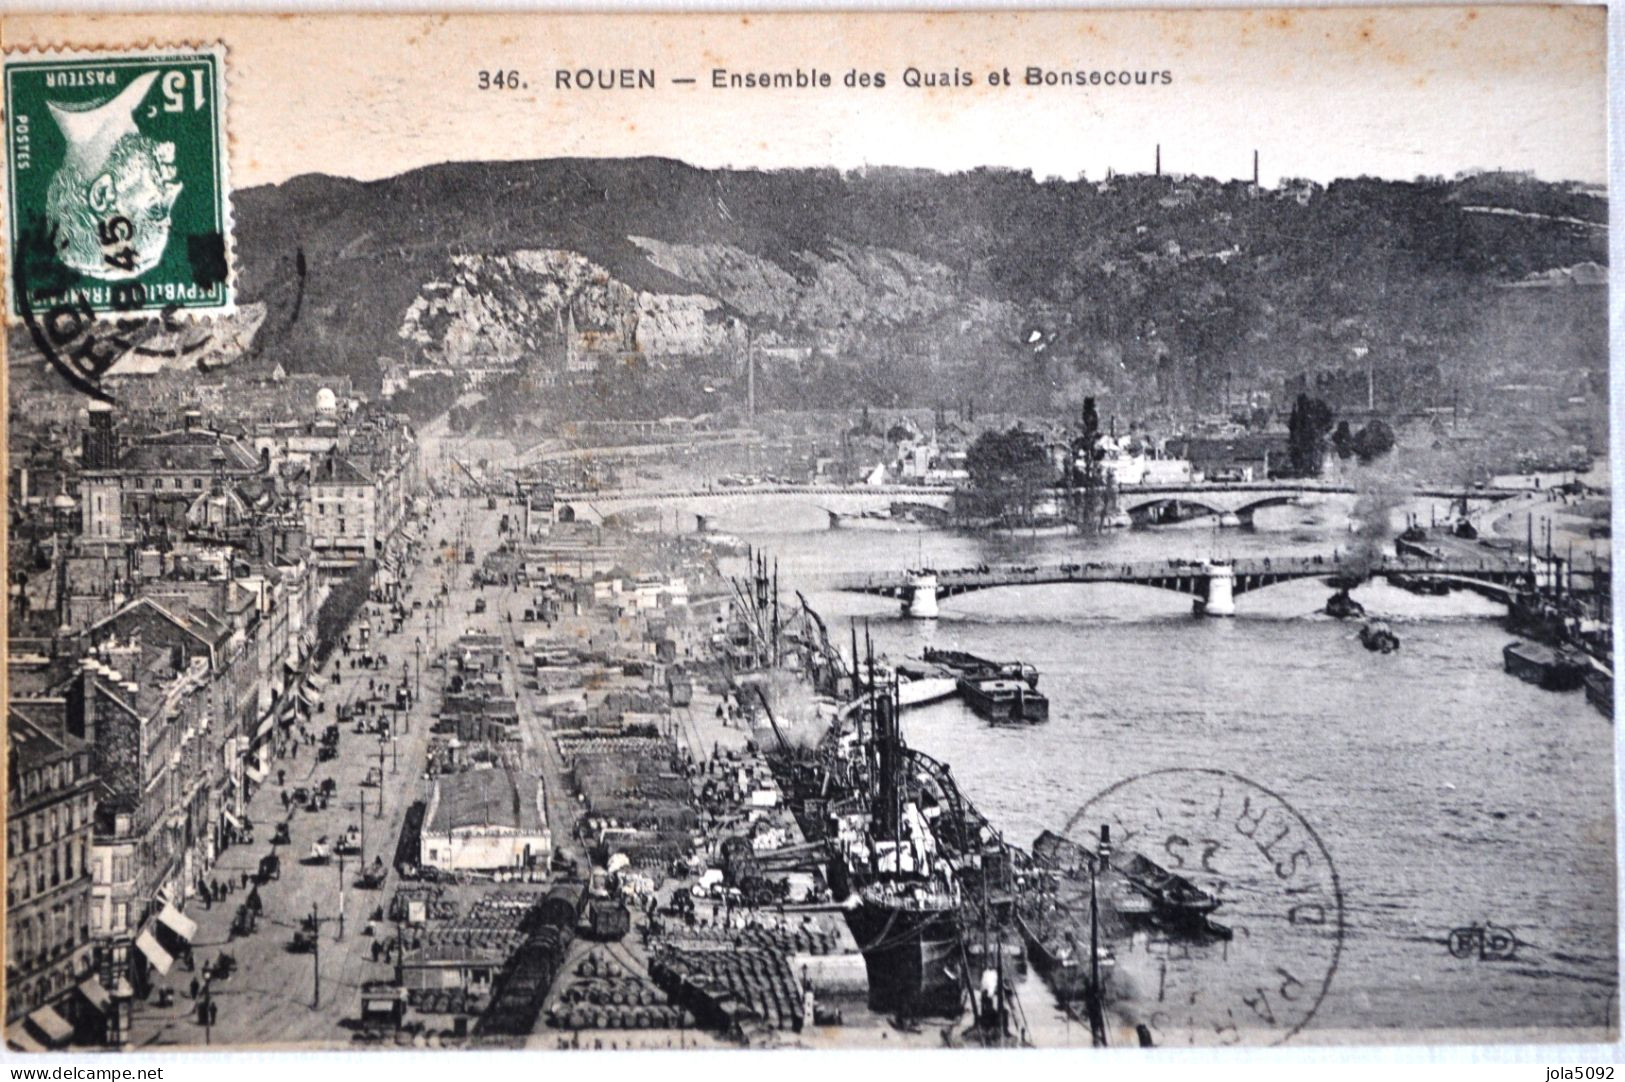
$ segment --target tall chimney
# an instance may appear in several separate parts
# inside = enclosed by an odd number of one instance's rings
[[[116,439],[113,424],[114,419],[111,407],[102,402],[93,402],[88,410],[88,426],[83,442],[82,467],[86,469],[110,469],[116,464]]]

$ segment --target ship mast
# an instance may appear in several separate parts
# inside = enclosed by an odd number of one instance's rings
[[[1088,1013],[1093,1047],[1105,1047],[1107,1043],[1102,1007],[1099,961],[1099,935],[1096,862],[1092,859],[1088,861],[1090,872],[1090,984],[1088,994]]]

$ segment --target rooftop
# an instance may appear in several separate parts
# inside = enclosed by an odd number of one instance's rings
[[[119,467],[127,471],[155,472],[161,470],[177,470],[193,472],[207,472],[219,468],[229,472],[252,472],[259,469],[259,459],[236,439],[213,430],[195,428],[176,430],[139,438],[124,450],[119,459]]]
[[[448,834],[453,831],[482,826],[504,827],[522,832],[536,832],[544,829],[537,793],[521,794],[518,779],[506,768],[473,769],[459,774],[443,775],[438,778],[431,816],[424,828],[425,833]]]
[[[327,484],[365,485],[372,483],[372,479],[359,467],[347,457],[335,454],[330,454],[316,463],[312,476],[312,483]]]
[[[14,769],[20,772],[50,761],[61,755],[85,749],[84,742],[68,733],[65,724],[65,702],[55,699],[11,704],[8,713],[7,737],[9,760]]]

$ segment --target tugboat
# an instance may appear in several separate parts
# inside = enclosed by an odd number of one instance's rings
[[[1555,650],[1537,642],[1516,641],[1503,648],[1504,667],[1508,673],[1548,690],[1559,691],[1577,690],[1584,685],[1589,666],[1571,651],[1561,648]]]
[[[1340,589],[1329,598],[1324,608],[1326,614],[1338,619],[1362,618],[1366,615],[1364,607],[1350,596],[1348,589]]]
[[[1375,620],[1366,623],[1359,632],[1360,643],[1369,651],[1387,654],[1397,651],[1400,646],[1400,640],[1385,621]]]

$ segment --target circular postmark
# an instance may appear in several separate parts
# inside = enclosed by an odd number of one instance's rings
[[[76,389],[90,397],[110,403],[114,400],[101,379],[119,360],[130,353],[170,360],[185,359],[195,354],[198,371],[209,371],[202,351],[212,340],[212,330],[176,320],[181,308],[170,303],[154,316],[140,308],[146,297],[145,286],[138,282],[117,288],[112,311],[122,314],[117,318],[101,318],[83,294],[75,295],[65,274],[38,254],[50,248],[49,233],[41,229],[25,230],[12,267],[12,292],[21,318],[40,354]],[[43,311],[36,311],[31,299],[36,282],[63,296]],[[162,344],[165,336],[181,344],[168,346]]]
[[[1233,772],[1211,768],[1172,768],[1129,777],[1096,794],[1073,815],[1064,832],[1070,840],[1098,849],[1107,827],[1115,875],[1100,896],[1114,935],[1115,971],[1107,993],[1107,1009],[1131,1026],[1144,1025],[1157,1045],[1278,1044],[1291,1039],[1311,1022],[1328,992],[1340,960],[1344,930],[1343,894],[1331,855],[1311,825],[1280,795]],[[1147,907],[1145,886],[1155,887],[1159,869],[1184,879],[1219,902],[1204,925],[1194,912],[1157,901]]]

